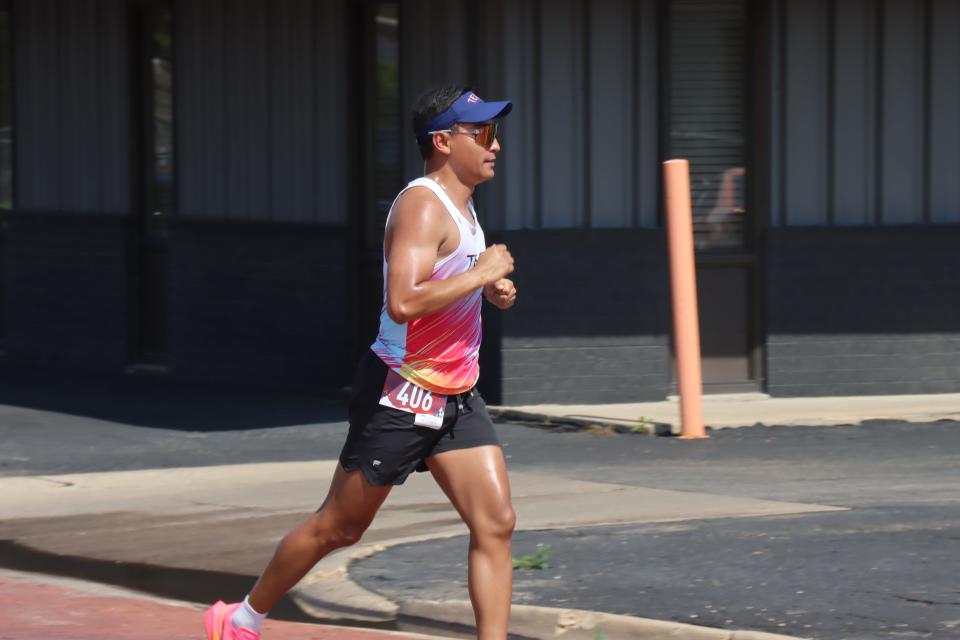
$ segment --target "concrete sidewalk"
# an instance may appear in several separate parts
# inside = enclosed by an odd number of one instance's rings
[[[0,570],[0,638],[7,640],[32,640],[52,638],[63,640],[194,640],[204,637],[201,607],[190,603],[159,599],[124,590],[97,584],[36,574]],[[387,631],[274,621],[268,619],[263,630],[265,636],[287,640],[430,640],[430,636]]]
[[[332,461],[275,463],[0,478],[0,538],[8,541],[5,562],[13,555],[93,575],[104,581],[123,581],[125,574],[139,575],[142,587],[199,602],[240,599],[269,558],[280,536],[318,506],[318,488],[328,485],[337,462]],[[360,545],[326,556],[290,595],[298,610],[323,621],[388,624],[398,629],[464,637],[471,635],[472,611],[467,603],[390,600],[354,583],[347,570],[351,562],[400,544],[463,535],[467,530],[428,474],[416,474],[401,491],[393,492]],[[802,514],[843,510],[827,505],[797,503],[567,479],[558,475],[517,471],[511,474],[514,503],[521,516],[519,530],[560,529],[620,523],[669,522],[700,519]],[[765,634],[724,630],[583,611],[516,606],[511,624],[518,638],[552,638],[562,628],[569,639],[589,638],[601,619],[607,638],[672,637],[703,640],[764,639]]]
[[[768,426],[829,426],[859,424],[864,421],[878,419],[917,422],[931,422],[939,420],[960,420],[960,394],[794,398],[772,398],[764,394],[703,395],[703,412],[706,425],[715,428],[726,428],[761,425]],[[641,429],[663,425],[675,433],[680,430],[679,403],[675,397],[665,401],[598,405],[535,405],[491,407],[491,412],[504,420],[527,421],[547,423],[565,421],[573,425],[606,424]]]
[[[104,382],[99,388],[77,383],[51,404],[35,394],[13,392],[0,406],[0,430],[8,439],[0,452],[0,561],[8,567],[77,576],[197,603],[241,599],[270,557],[279,538],[321,504],[346,428],[333,411],[302,400],[291,409],[290,397],[209,397],[198,392],[184,399],[181,390],[113,386]],[[877,491],[879,502],[910,500],[920,485],[928,499],[956,500],[949,482],[951,464],[935,438],[926,446],[916,446],[921,432],[946,432],[941,424],[900,429],[881,460],[873,448],[880,427],[872,422],[859,429],[730,430],[704,441],[685,443],[669,438],[604,438],[585,433],[564,434],[503,424],[497,427],[504,439],[520,532],[596,529],[603,525],[699,522],[762,521],[769,517],[839,517]],[[275,619],[377,625],[450,637],[471,637],[472,612],[466,602],[387,598],[356,583],[348,570],[353,563],[409,543],[464,535],[465,527],[428,475],[416,475],[390,497],[361,545],[326,557],[273,613]],[[949,395],[815,399],[771,399],[760,396],[707,397],[704,410],[710,426],[855,424],[875,418],[932,421],[960,417],[960,394]],[[771,637],[759,631],[740,631],[563,608],[551,606],[516,606],[513,619],[515,637],[595,640],[599,628],[607,638],[677,638],[723,640]],[[528,416],[525,421],[617,425],[676,424],[676,402],[623,405],[501,408],[501,413]],[[855,451],[865,451],[864,479],[841,491],[835,479]],[[789,431],[791,447],[771,448]],[[891,470],[918,470],[892,481]],[[434,568],[423,565],[412,573],[426,577]],[[648,615],[643,607],[628,612]]]

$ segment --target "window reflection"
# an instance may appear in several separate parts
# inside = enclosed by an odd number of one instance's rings
[[[746,43],[746,5],[744,0],[721,0],[711,3],[710,11],[705,11],[701,0],[670,0],[669,114],[670,131],[668,156],[689,159],[695,241],[698,250],[731,249],[744,247],[745,195],[744,191],[745,173],[744,131]]]
[[[152,178],[154,194],[153,205],[154,209],[165,214],[173,213],[175,205],[174,175],[173,80],[172,33],[172,13],[169,7],[155,6],[152,10],[150,36],[151,55],[150,56],[152,88]]]
[[[402,122],[399,89],[399,9],[397,2],[382,2],[376,4],[374,14],[375,74],[373,91],[375,95],[374,182],[376,200],[374,218],[367,227],[369,246],[379,247],[388,210],[396,194],[402,186],[401,146]]]

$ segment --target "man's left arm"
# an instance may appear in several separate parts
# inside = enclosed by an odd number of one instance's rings
[[[514,283],[509,279],[503,278],[494,283],[484,286],[484,297],[491,303],[501,309],[507,309],[513,306],[516,301],[517,293]]]

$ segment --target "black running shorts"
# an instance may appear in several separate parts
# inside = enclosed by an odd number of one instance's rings
[[[389,367],[375,354],[369,350],[360,360],[349,406],[349,432],[339,460],[345,470],[361,469],[369,482],[375,485],[402,484],[412,471],[428,471],[424,460],[430,456],[447,451],[500,444],[483,400],[475,389],[461,394],[448,397],[441,429],[414,425],[414,414],[384,406],[379,404]]]

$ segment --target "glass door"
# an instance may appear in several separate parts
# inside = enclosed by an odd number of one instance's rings
[[[400,3],[395,1],[381,2],[365,4],[364,27],[365,80],[363,88],[364,116],[361,125],[364,129],[365,139],[363,166],[365,184],[363,210],[355,236],[358,242],[357,325],[358,351],[366,350],[376,337],[383,298],[382,265],[382,246],[384,226],[392,201],[403,185],[401,136],[403,132],[403,111],[400,101]]]
[[[748,101],[748,0],[669,0],[667,6],[664,86],[665,158],[687,158],[690,166],[704,384],[705,392],[758,391],[760,374],[755,306],[757,294],[754,226],[747,197]]]
[[[173,14],[170,0],[144,0],[135,7],[138,30],[140,82],[138,89],[140,109],[141,141],[140,201],[137,230],[138,252],[135,270],[136,294],[134,357],[137,367],[164,368],[170,364],[168,337],[169,248],[172,219],[176,212],[174,92]]]

